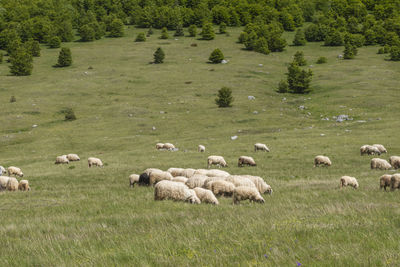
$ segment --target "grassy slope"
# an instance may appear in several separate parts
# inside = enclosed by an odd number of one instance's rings
[[[391,155],[400,154],[398,138],[399,121],[398,84],[400,65],[376,54],[377,47],[361,48],[355,60],[341,62],[336,58],[344,48],[323,47],[318,43],[311,43],[304,47],[288,47],[285,52],[266,55],[241,50],[242,45],[235,43],[240,29],[230,29],[231,36],[219,35],[212,41],[202,41],[187,37],[160,41],[158,31],[144,43],[133,43],[134,36],[140,29],[128,28],[126,37],[118,39],[105,39],[91,43],[69,43],[74,59],[74,66],[64,69],[51,68],[57,59],[59,49],[43,49],[41,58],[35,58],[33,75],[28,77],[11,77],[6,63],[0,64],[0,163],[5,166],[16,165],[22,168],[33,189],[28,193],[1,193],[0,265],[100,265],[127,264],[180,266],[199,265],[207,266],[238,265],[295,265],[297,260],[304,265],[386,265],[400,262],[398,236],[400,223],[397,193],[379,192],[379,177],[386,172],[369,170],[369,156],[359,157],[359,148],[362,144],[383,143]],[[129,188],[127,178],[130,173],[138,173],[149,166],[165,169],[171,166],[201,168],[206,167],[206,157],[212,154],[223,155],[230,165],[227,171],[236,174],[251,174],[263,176],[275,189],[273,197],[266,197],[266,205],[243,204],[234,207],[229,199],[224,199],[219,207],[169,202],[154,202],[152,188]],[[286,71],[287,64],[296,50],[303,50],[313,70],[315,92],[306,96],[280,95],[273,91]],[[222,85],[233,88],[235,101],[232,109],[219,109],[213,104],[216,92]],[[360,184],[360,190],[338,190],[339,178],[343,175],[357,176]],[[83,160],[69,166],[54,166],[55,156],[72,152],[80,155]],[[209,53],[218,46],[230,62],[225,65],[206,64]],[[327,154],[333,162],[332,168],[312,168],[313,159],[316,154]],[[257,168],[237,168],[235,162],[240,155],[252,155],[258,163]],[[157,65],[149,64],[153,53],[161,45],[167,55],[165,64]],[[155,142],[172,142],[181,150],[174,153],[155,151]],[[99,156],[107,165],[102,169],[87,169],[86,158],[90,156]],[[64,123],[60,109],[72,106],[79,120]],[[339,123],[319,119],[348,113],[355,121]],[[254,142],[267,143],[272,153],[253,153]],[[319,56],[326,56],[329,63],[321,65],[314,64]],[[204,144],[207,150],[205,154],[196,153],[197,144]],[[8,103],[11,95],[16,95],[17,103]],[[248,101],[247,95],[255,95],[256,101]],[[232,135],[239,135],[236,141],[229,140]],[[304,111],[299,109],[300,104],[307,107]],[[190,47],[194,41],[199,47]]]

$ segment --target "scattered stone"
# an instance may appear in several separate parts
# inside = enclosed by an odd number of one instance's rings
[[[325,136],[325,134],[320,134],[320,136]]]
[[[347,115],[343,114],[336,117],[335,115],[333,118],[336,119],[336,122],[351,121],[354,119],[350,117]]]
[[[364,120],[359,120],[355,122],[362,123],[366,123],[366,121]]]
[[[285,96],[282,100],[282,101],[286,101],[286,97]]]
[[[152,128],[153,131],[157,129],[156,128],[154,125]]]
[[[262,64],[258,64],[259,67],[262,67],[264,65]]]
[[[345,129],[345,132],[351,132],[351,130]]]
[[[35,128],[39,126],[35,124],[31,126],[33,127],[31,128]]]
[[[133,114],[130,114],[127,116],[132,117],[133,117]]]
[[[235,135],[236,136],[231,136],[231,140],[235,140],[239,137]]]
[[[299,109],[303,110],[307,108],[303,105],[302,105],[298,107],[300,108]]]
[[[255,97],[253,96],[248,96],[248,100],[255,100]]]
[[[327,121],[331,120],[327,117],[325,118],[320,119],[326,121]]]
[[[253,114],[258,114],[258,111],[254,111]]]
[[[160,111],[160,114],[165,114],[165,112],[164,111]]]
[[[338,57],[338,59],[343,59],[343,55],[339,54]]]
[[[227,64],[229,62],[226,60],[222,60],[221,63],[223,64]]]

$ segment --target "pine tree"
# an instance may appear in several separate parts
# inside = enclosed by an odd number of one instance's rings
[[[307,71],[300,69],[296,62],[294,62],[290,64],[288,68],[287,79],[288,84],[290,93],[301,94],[309,93],[312,90],[309,88],[312,76],[312,71],[310,70]]]
[[[263,37],[261,37],[255,42],[254,51],[265,54],[269,54],[270,52],[269,48],[268,47],[268,41]]]
[[[166,27],[163,27],[161,32],[161,36],[160,39],[168,39],[169,37],[168,32]]]
[[[50,38],[48,42],[49,47],[52,48],[59,48],[61,45],[61,40],[58,36],[54,36]]]
[[[307,42],[305,36],[304,32],[300,29],[299,28],[296,32],[293,42],[293,45],[298,46],[304,46],[306,43]]]
[[[196,25],[190,25],[188,29],[189,33],[189,36],[192,37],[196,37],[197,33],[197,29]]]
[[[223,22],[221,22],[219,26],[219,32],[220,34],[224,34],[227,33],[227,29],[226,31],[227,25]]]
[[[395,61],[400,61],[400,47],[398,46],[393,46],[395,47],[391,47],[390,52],[390,60]]]
[[[218,95],[215,101],[219,108],[226,107],[231,107],[233,102],[232,91],[230,88],[226,87],[222,87],[218,92]]]
[[[26,49],[31,53],[33,57],[40,57],[40,45],[38,41],[31,39],[30,39],[26,42],[25,43]]]
[[[176,28],[176,30],[174,34],[175,37],[182,36],[184,36],[183,26],[180,24],[178,24]]]
[[[81,26],[79,29],[79,36],[81,37],[81,41],[86,42],[94,41],[95,39],[95,32],[93,28],[86,24],[86,25]]]
[[[137,38],[136,36],[135,42],[144,42],[146,41],[146,37],[144,33],[142,32],[140,33],[138,33]]]
[[[152,27],[150,27],[147,32],[147,37],[149,37],[153,34],[153,30]]]
[[[213,27],[211,23],[205,23],[203,26],[201,34],[203,40],[211,40],[215,38],[215,35]]]
[[[120,37],[124,36],[124,25],[122,21],[123,20],[118,19],[114,19],[110,25],[110,31],[109,36],[112,37]]]
[[[3,59],[3,54],[4,53],[0,52],[0,65],[2,63]]]
[[[221,63],[222,61],[223,59],[224,61],[224,56],[221,50],[217,48],[217,49],[214,50],[211,54],[209,58],[210,62],[214,63],[215,64]]]
[[[307,63],[304,57],[304,53],[300,51],[297,51],[294,56],[294,62],[296,62],[298,66],[303,66],[307,65]]]
[[[71,65],[72,63],[72,59],[71,50],[68,48],[63,47],[61,50],[59,54],[57,67],[66,67]]]
[[[11,61],[10,70],[11,74],[15,75],[16,76],[24,76],[31,75],[31,74],[33,67],[33,59],[31,53],[27,51],[25,47],[19,46],[11,56],[10,54],[10,63]]]
[[[345,48],[343,52],[343,58],[346,59],[353,59],[357,53],[357,48],[354,46],[349,42],[348,41],[345,45]]]
[[[158,64],[163,63],[165,56],[165,54],[161,47],[160,47],[155,51],[154,56],[154,63]]]

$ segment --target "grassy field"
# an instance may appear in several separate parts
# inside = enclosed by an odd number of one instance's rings
[[[107,38],[91,43],[72,42],[65,45],[72,49],[73,66],[66,68],[54,68],[59,50],[42,47],[42,57],[34,59],[34,71],[30,77],[10,77],[7,63],[0,64],[0,165],[21,167],[32,188],[30,192],[1,193],[0,266],[75,266],[79,265],[192,266],[366,266],[398,266],[400,261],[398,236],[400,232],[399,192],[388,193],[379,190],[379,177],[386,172],[369,170],[370,156],[360,156],[359,147],[364,144],[382,143],[389,151],[383,158],[400,154],[399,132],[400,126],[399,79],[400,65],[377,54],[378,47],[362,47],[356,59],[347,61],[336,59],[344,47],[325,47],[320,43],[310,43],[303,47],[287,47],[285,52],[267,55],[246,51],[236,41],[241,29],[229,29],[230,36],[219,35],[211,42],[184,37],[159,40],[159,30],[144,43],[134,43],[135,35],[142,30],[129,27],[124,38],[113,39]],[[235,207],[230,199],[222,199],[219,206],[197,205],[168,201],[154,202],[152,188],[138,187],[128,188],[128,176],[150,167],[165,169],[172,167],[205,168],[207,155],[223,155],[230,166],[225,170],[233,174],[250,174],[262,176],[275,190],[264,205],[245,202]],[[296,50],[302,50],[314,74],[312,85],[314,92],[308,95],[283,95],[275,92],[278,83],[282,78]],[[235,100],[231,109],[218,109],[214,102],[216,93],[223,85],[232,88]],[[54,164],[55,156],[67,153],[78,153],[83,161],[62,166]],[[339,179],[343,174],[357,177],[361,188],[339,190]],[[221,48],[229,64],[207,64],[208,57],[214,48]],[[319,154],[328,155],[334,164],[329,168],[313,168],[313,158]],[[258,167],[237,168],[237,158],[242,155],[253,156]],[[155,151],[156,142],[172,142],[180,149],[176,152]],[[165,64],[149,64],[157,47],[162,47],[166,55]],[[102,158],[105,168],[88,168],[86,159],[91,156]],[[72,122],[65,122],[61,110],[72,107],[78,119]],[[253,144],[257,142],[267,143],[271,153],[254,153]],[[338,123],[331,118],[341,114],[349,115],[354,120]],[[328,64],[314,64],[321,55],[328,58]],[[206,153],[197,153],[197,144],[206,145]],[[12,94],[18,100],[14,103],[8,103]],[[286,34],[290,44],[294,34]],[[249,95],[256,96],[255,101],[247,100]]]

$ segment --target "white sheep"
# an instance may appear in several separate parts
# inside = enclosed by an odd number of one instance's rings
[[[394,191],[396,189],[400,189],[400,173],[396,173],[391,176],[391,191]]]
[[[204,169],[196,169],[194,173],[194,175],[197,174],[203,175],[207,175],[209,171],[210,170]]]
[[[166,171],[172,174],[171,175],[175,177],[178,176],[183,176],[184,169],[182,168],[170,168]]]
[[[210,190],[212,189],[212,184],[214,181],[221,180],[225,180],[225,177],[214,176],[212,177],[208,177],[204,182],[203,188]]]
[[[372,146],[377,148],[378,149],[380,153],[387,153],[387,151],[385,147],[383,145],[379,144],[373,144]]]
[[[359,186],[357,179],[354,177],[346,176],[342,176],[340,180],[340,188],[342,188],[346,186],[351,186],[355,189],[357,189]]]
[[[102,161],[98,158],[93,157],[89,157],[88,160],[88,164],[89,168],[93,166],[103,167],[103,165]]]
[[[188,179],[186,183],[187,186],[191,189],[195,188],[196,187],[203,187],[204,185],[205,180],[209,177],[206,176],[197,174],[189,178]]]
[[[205,146],[203,145],[198,145],[198,152],[205,152]]]
[[[67,155],[63,155],[61,156],[57,156],[56,159],[55,164],[69,164],[69,159],[68,161]]]
[[[161,169],[153,168],[148,168],[144,170],[143,173],[147,173],[145,174],[150,175],[151,172],[154,171],[163,171]]]
[[[386,190],[386,188],[391,186],[391,179],[392,175],[388,174],[385,174],[380,177],[380,189],[384,188],[385,192]]]
[[[247,156],[240,156],[238,160],[238,167],[242,167],[244,165],[252,166],[256,166],[255,160],[251,157]]]
[[[171,151],[175,150],[175,146],[173,144],[169,143],[165,143],[163,147],[165,149]]]
[[[378,158],[372,158],[371,161],[370,165],[371,169],[376,169],[387,170],[391,168],[392,166],[386,160]]]
[[[228,172],[216,169],[209,169],[211,170],[206,170],[207,172],[205,175],[209,177],[226,177],[231,175]]]
[[[265,201],[259,192],[255,187],[239,186],[234,189],[233,196],[233,203],[235,204],[239,204],[241,200],[247,200],[247,198],[251,202],[265,203]]]
[[[258,176],[246,175],[242,175],[242,176],[247,178],[251,180],[255,185],[258,190],[261,194],[265,194],[264,193],[272,195],[273,191],[273,190],[270,185],[267,184],[264,180],[264,179]]]
[[[6,190],[11,191],[16,191],[18,190],[18,186],[19,184],[17,179],[13,177],[10,177],[8,181],[6,186]]]
[[[269,148],[264,144],[260,143],[256,143],[254,146],[254,151],[257,152],[259,150],[263,151],[270,152]]]
[[[219,205],[219,202],[211,190],[204,189],[204,188],[197,187],[193,189],[198,197],[202,203],[207,203],[217,205]]]
[[[165,149],[164,148],[164,143],[157,143],[156,145],[156,149],[159,150]]]
[[[180,182],[186,184],[186,183],[188,180],[188,178],[183,176],[177,176],[173,177],[171,181],[178,182]]]
[[[181,176],[187,177],[188,178],[192,177],[195,173],[196,170],[191,168],[186,168],[188,169],[184,169],[184,171],[183,171]]]
[[[366,154],[371,155],[376,155],[374,154],[380,155],[381,153],[379,149],[377,147],[369,145],[365,145],[361,146],[360,150],[360,154],[362,155]]]
[[[6,174],[6,169],[2,166],[0,166],[0,177],[2,174]]]
[[[226,162],[222,156],[218,156],[212,155],[213,156],[209,156],[207,161],[208,165],[208,167],[209,169],[211,165],[218,165],[219,167],[223,166],[221,167],[226,167],[228,166]]]
[[[211,191],[217,196],[221,195],[226,196],[232,196],[235,186],[233,183],[225,181],[226,180],[218,180],[211,183]]]
[[[327,166],[331,166],[331,162],[329,158],[325,156],[319,155],[315,157],[314,162],[314,167],[321,165]]]
[[[190,190],[187,186],[181,183],[164,180],[165,181],[161,181],[155,185],[154,196],[155,200],[165,200],[169,199],[177,201],[183,201],[188,202],[194,204],[200,204],[201,202],[199,198],[197,196],[194,190]]]
[[[8,175],[10,176],[14,175],[16,176],[23,177],[24,175],[20,168],[13,166],[11,166],[7,168]]]
[[[80,157],[76,154],[68,154],[67,157],[68,160],[71,161],[80,161]]]
[[[389,158],[389,162],[393,167],[395,169],[399,169],[400,167],[400,157],[398,156],[392,156]]]
[[[256,187],[254,183],[249,179],[248,178],[237,175],[233,175],[231,176],[225,177],[225,181],[233,183],[235,186],[236,187],[243,186],[252,187]]]
[[[154,185],[159,182],[163,180],[172,180],[173,176],[168,172],[164,171],[153,170],[155,171],[151,171],[149,177],[150,181],[150,185]]]
[[[31,189],[29,185],[29,181],[27,180],[21,180],[18,185],[18,190],[23,191],[30,191]]]
[[[1,191],[5,190],[9,179],[10,179],[10,177],[4,176],[0,176],[0,191]]]
[[[137,174],[131,174],[129,177],[129,181],[130,187],[134,187],[135,183],[138,183],[139,181],[139,177],[141,177]]]

